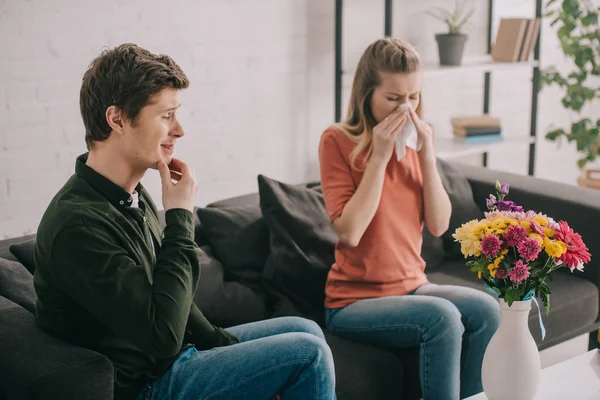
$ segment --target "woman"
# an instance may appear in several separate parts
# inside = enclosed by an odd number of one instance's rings
[[[437,171],[432,128],[421,120],[421,63],[419,55],[411,45],[396,39],[386,38],[375,42],[368,47],[359,61],[353,85],[348,115],[343,123],[331,127],[323,133],[319,148],[321,178],[327,211],[339,238],[335,253],[335,263],[329,273],[326,286],[326,328],[335,334],[362,342],[399,348],[420,345],[420,377],[424,399],[452,400],[467,397],[481,391],[481,367],[484,350],[500,322],[497,301],[485,293],[463,287],[430,284],[425,273],[425,262],[420,256],[424,223],[433,235],[440,236],[447,230],[451,212],[451,204]],[[400,144],[397,152],[396,141],[404,125],[412,122],[415,126],[419,144],[413,148]]]

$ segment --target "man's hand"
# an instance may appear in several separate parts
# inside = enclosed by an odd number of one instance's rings
[[[165,211],[172,209],[181,208],[186,209],[193,212],[198,187],[196,181],[194,172],[190,169],[188,165],[179,159],[173,158],[169,167],[162,161],[158,161],[158,169],[161,177],[163,194],[162,199]]]

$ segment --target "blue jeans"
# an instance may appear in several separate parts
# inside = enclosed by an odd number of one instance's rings
[[[146,400],[171,399],[211,400],[224,399],[230,400],[239,399],[273,400],[278,394],[282,400],[298,399],[335,400],[335,378],[332,354],[324,338],[321,328],[315,323],[305,319],[293,317],[284,317],[246,324],[226,329],[237,336],[241,343],[229,346],[200,351],[191,346],[182,352],[169,370],[162,376],[149,384],[137,398]]]
[[[397,348],[410,347],[420,345],[420,377],[423,396],[424,400],[453,400],[468,397],[482,391],[481,370],[483,356],[488,343],[498,327],[500,318],[497,300],[489,295],[474,289],[447,285],[425,284],[409,295],[377,298],[361,300],[342,308],[326,310],[326,325],[328,330],[342,337],[371,344]]]

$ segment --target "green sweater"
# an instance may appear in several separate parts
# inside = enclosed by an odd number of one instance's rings
[[[86,165],[87,153],[77,158],[76,172],[51,201],[39,226],[36,239],[34,284],[38,296],[36,322],[45,331],[68,341],[97,351],[107,356],[115,366],[115,398],[132,398],[146,382],[163,374],[177,357],[185,343],[190,343],[200,350],[237,343],[237,339],[226,331],[211,325],[192,301],[200,276],[200,250],[194,240],[193,214],[189,210],[173,209],[165,212],[166,226],[163,233],[158,219],[156,207],[140,183],[136,189],[139,196],[139,208],[133,207],[130,194]]]

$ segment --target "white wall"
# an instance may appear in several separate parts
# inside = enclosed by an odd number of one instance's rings
[[[46,205],[73,170],[75,156],[85,151],[83,126],[78,111],[78,92],[82,74],[91,60],[105,47],[132,41],[155,52],[168,53],[180,64],[192,82],[190,88],[182,93],[181,118],[187,133],[178,149],[178,156],[189,162],[196,171],[200,186],[198,204],[256,190],[256,175],[260,173],[288,182],[298,182],[318,177],[316,149],[321,131],[333,120],[334,0],[174,0],[170,2],[123,0],[0,0],[0,201],[0,238],[34,232]],[[426,119],[438,126],[447,123],[452,114],[482,111],[483,77],[462,74],[451,80],[441,77],[425,81]],[[496,74],[492,83],[492,112],[503,119],[506,135],[528,135],[531,73],[526,70],[521,76]],[[383,34],[383,0],[345,0],[344,33],[344,62],[346,69],[355,64],[366,44]],[[452,6],[452,0],[394,0],[394,35],[413,41],[426,60],[436,60],[434,33],[443,27],[422,12],[431,5]],[[573,146],[564,146],[558,152],[554,144],[539,140],[537,175],[574,184],[577,173]],[[548,89],[540,98],[539,135],[552,123],[568,123],[569,115],[562,110],[557,92]],[[472,22],[466,56],[485,53],[487,0],[474,0],[478,10]],[[527,154],[525,147],[508,156],[490,155],[490,167],[526,174]],[[535,0],[498,0],[497,15],[533,15]],[[554,36],[544,25],[542,55],[545,64],[563,61]],[[151,171],[143,181],[160,207],[160,192],[158,175]],[[600,114],[598,106],[588,113]]]

